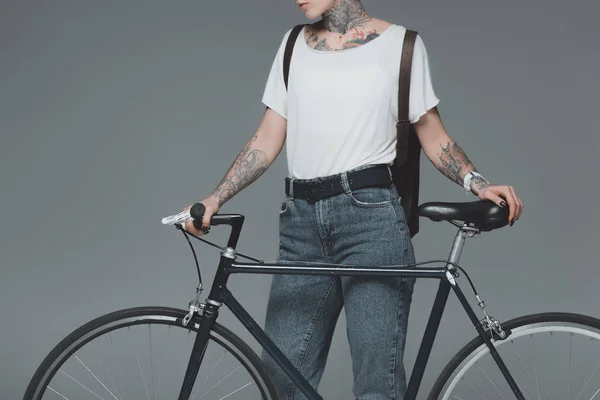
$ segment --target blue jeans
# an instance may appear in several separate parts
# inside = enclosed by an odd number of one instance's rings
[[[407,323],[415,278],[381,278],[286,275],[274,275],[272,282],[266,315],[265,330],[275,343],[308,380],[313,387],[317,388],[323,373],[334,330],[340,311],[344,306],[347,323],[347,336],[350,347],[354,379],[353,392],[357,400],[403,399],[406,386],[406,379],[403,361]],[[303,200],[286,197],[281,206],[279,223],[280,237],[278,261],[319,262],[369,266],[378,267],[413,263],[415,257],[400,198],[395,187],[375,187],[350,190],[346,176],[342,173],[345,192],[310,204]],[[263,352],[262,358],[283,399],[307,399],[268,355]]]

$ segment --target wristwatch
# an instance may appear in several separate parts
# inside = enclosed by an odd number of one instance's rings
[[[473,171],[471,171],[465,175],[463,183],[463,187],[468,191],[466,192],[472,192],[471,187],[471,183],[472,179],[476,176],[481,178],[486,182],[489,184],[489,181],[483,177],[480,173]]]

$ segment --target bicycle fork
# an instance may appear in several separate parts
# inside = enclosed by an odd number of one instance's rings
[[[221,300],[221,290],[225,287],[228,277],[225,271],[225,267],[226,263],[230,262],[228,254],[222,253],[220,264],[213,282],[213,286],[205,304],[200,303],[199,298],[202,289],[201,285],[198,287],[195,300],[189,303],[190,311],[182,321],[184,326],[191,321],[195,312],[199,315],[199,327],[189,359],[187,368],[178,399],[179,400],[189,400],[210,338],[210,333],[218,316],[219,309],[222,305]]]
[[[188,364],[181,390],[179,395],[178,400],[189,400],[193,388],[206,350],[211,330],[218,314],[218,310],[219,306],[208,303],[202,309],[202,314],[200,314],[199,330],[196,336]]]

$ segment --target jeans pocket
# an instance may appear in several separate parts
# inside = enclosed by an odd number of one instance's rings
[[[294,200],[294,198],[290,197],[286,197],[282,202],[280,208],[279,215],[283,215],[284,214],[289,210]]]
[[[352,203],[357,206],[367,208],[386,207],[392,205],[394,200],[389,187],[366,187],[368,188],[355,189],[347,193]]]

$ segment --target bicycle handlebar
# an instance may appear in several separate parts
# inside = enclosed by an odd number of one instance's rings
[[[215,214],[211,217],[210,224],[211,226],[224,225],[228,225],[234,227],[243,222],[244,217],[238,214]],[[197,229],[201,229],[201,221],[203,217],[206,210],[203,203],[196,203],[191,207],[190,211],[190,215],[194,220],[194,225]]]
[[[190,209],[189,211],[183,211],[177,214],[166,217],[161,220],[164,225],[172,225],[179,224],[184,225],[187,220],[191,218],[193,222],[194,227],[199,230],[202,228],[202,219],[206,210],[206,209],[203,203],[195,203]],[[228,225],[232,227],[232,230],[228,242],[228,246],[234,248],[236,247],[244,220],[244,216],[239,214],[215,214],[211,217],[210,224],[211,226],[224,225]]]

